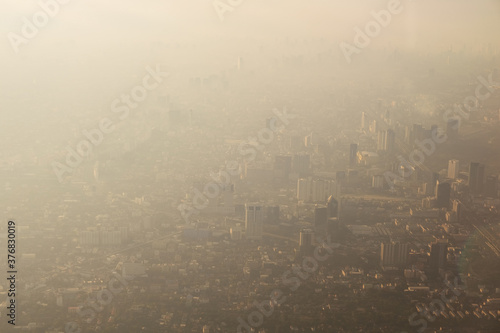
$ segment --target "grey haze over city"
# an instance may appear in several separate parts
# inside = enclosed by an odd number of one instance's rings
[[[500,15],[500,2],[492,0],[351,0],[190,0],[176,1],[84,0],[0,1],[0,129],[4,140],[0,140],[0,332],[81,333],[93,332],[210,333],[367,332],[423,333],[436,332],[471,333],[500,332]]]

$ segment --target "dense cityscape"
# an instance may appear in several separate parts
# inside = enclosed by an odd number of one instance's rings
[[[0,192],[4,219],[0,226],[0,250],[11,250],[16,267],[6,253],[1,266],[8,274],[0,280],[0,331],[63,333],[112,332],[286,333],[291,332],[500,332],[500,46],[485,42],[446,43],[438,47],[409,50],[383,44],[355,54],[350,64],[338,42],[321,37],[278,37],[267,38],[241,37],[172,42],[159,39],[146,42],[131,56],[138,43],[120,42],[82,54],[84,41],[46,42],[58,52],[24,53],[21,61],[36,64],[25,70],[6,68],[7,76],[16,73],[17,80],[5,84],[4,104],[11,108],[1,129]],[[113,64],[100,60],[101,53],[112,53]],[[90,82],[93,73],[100,73],[100,82]]]

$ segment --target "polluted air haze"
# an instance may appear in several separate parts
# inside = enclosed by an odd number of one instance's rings
[[[0,4],[0,133],[0,258],[0,332],[218,333],[357,332],[500,332],[500,2],[491,0],[349,0],[150,0],[141,2],[128,0],[2,0]]]

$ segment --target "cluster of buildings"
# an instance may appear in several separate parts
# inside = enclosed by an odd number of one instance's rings
[[[495,111],[491,105],[478,105],[478,115],[467,124],[443,123],[430,115],[422,123],[421,94],[408,95],[383,76],[351,88],[345,84],[350,72],[320,83],[315,79],[287,77],[292,72],[323,74],[325,66],[335,66],[326,50],[313,57],[274,59],[265,70],[247,70],[240,56],[232,69],[219,75],[191,74],[184,78],[188,83],[170,96],[159,95],[138,113],[132,124],[124,124],[123,139],[117,131],[102,148],[60,185],[40,162],[1,164],[0,174],[5,184],[0,195],[9,213],[19,221],[20,252],[24,255],[20,264],[20,331],[62,333],[67,322],[74,322],[86,332],[236,332],[243,319],[253,333],[303,331],[328,332],[394,332],[414,329],[407,319],[414,312],[425,313],[414,304],[428,304],[447,291],[457,277],[461,290],[439,315],[435,329],[445,332],[458,328],[481,330],[494,329],[500,320],[498,265],[500,259],[499,226],[499,164],[494,157],[469,151],[478,133],[486,131],[495,144],[499,124],[488,117]],[[399,158],[435,132],[441,125],[450,139],[420,166],[406,165]],[[270,109],[286,105],[295,116],[264,145],[248,140],[277,122]],[[280,304],[270,303],[269,295],[278,290],[284,298]],[[386,170],[401,176],[390,186],[385,175]],[[303,91],[308,84],[327,84],[329,88]],[[319,254],[324,259],[311,267],[303,265]],[[256,310],[264,318],[258,325],[250,319]],[[274,310],[268,317],[260,311],[262,303]],[[429,85],[439,91],[439,82],[431,75]],[[255,85],[251,94],[241,93],[247,85]],[[272,89],[260,83],[278,80]],[[0,295],[5,295],[6,281],[2,281]],[[439,54],[432,61],[445,61]],[[228,97],[218,101],[218,93]],[[39,189],[28,194],[26,188]]]

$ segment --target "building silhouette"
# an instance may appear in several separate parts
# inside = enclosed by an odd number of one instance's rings
[[[451,184],[448,182],[442,182],[438,181],[436,185],[435,195],[436,197],[436,208],[448,208],[450,203],[451,193]]]
[[[473,162],[470,163],[469,172],[469,182],[468,180],[469,189],[470,193],[478,195],[478,194],[482,194],[484,186],[485,166],[484,164]]]
[[[358,145],[354,143],[350,145],[349,160],[349,166],[352,167],[356,165],[357,163],[357,159]]]
[[[328,208],[324,206],[316,206],[314,210],[314,228],[317,233],[322,233],[326,232],[328,217]]]
[[[385,242],[381,244],[381,265],[385,268],[390,268],[403,267],[408,263],[409,245],[408,243],[392,242]]]
[[[314,235],[314,231],[311,229],[302,229],[300,232],[299,247],[300,253],[303,254],[311,254],[313,249]]]
[[[395,132],[391,129],[387,129],[389,130],[379,131],[378,134],[377,149],[378,151],[393,152],[395,148]]]
[[[327,203],[327,212],[328,218],[337,217],[339,216],[339,204],[337,200],[335,199],[333,195],[329,197]]]
[[[447,261],[448,240],[439,240],[430,244],[430,250],[429,265],[432,272],[437,273],[441,269],[445,268]]]
[[[459,171],[459,161],[457,160],[450,160],[448,164],[448,178],[452,179],[456,179],[458,177]]]
[[[262,237],[264,214],[263,206],[257,205],[248,205],[248,203],[245,207],[246,212],[245,215],[245,223],[246,239],[261,239]]]
[[[274,165],[275,177],[280,178],[287,180],[292,169],[292,156],[286,155],[277,155],[279,156],[275,156],[275,161]]]

